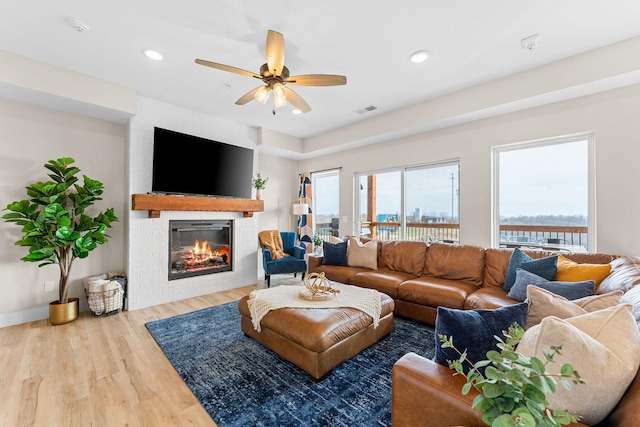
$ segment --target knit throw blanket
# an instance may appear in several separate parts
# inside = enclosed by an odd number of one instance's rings
[[[258,233],[260,245],[270,250],[272,254],[272,259],[277,260],[289,256],[289,255],[284,252],[282,238],[279,231],[275,230],[265,230]]]
[[[372,317],[374,328],[378,327],[381,311],[381,301],[379,291],[347,285],[340,285],[336,288],[341,291],[324,301],[313,301],[305,300],[299,297],[300,291],[306,287],[298,286],[283,285],[277,287],[252,291],[247,302],[253,326],[256,331],[261,332],[260,321],[269,311],[284,308],[328,308],[347,307],[357,309]]]

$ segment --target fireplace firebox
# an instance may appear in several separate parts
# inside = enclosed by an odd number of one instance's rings
[[[233,243],[232,228],[232,220],[169,220],[169,259],[168,280],[172,280],[201,275],[217,273],[232,270],[232,247]]]

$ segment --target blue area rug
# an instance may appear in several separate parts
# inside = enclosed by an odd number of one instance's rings
[[[393,333],[336,368],[329,377],[319,382],[314,382],[309,375],[241,332],[237,301],[165,319],[146,323],[146,326],[177,371],[219,427],[232,426],[390,426],[392,365],[406,353],[413,352],[432,358],[435,344],[433,327],[397,317]]]

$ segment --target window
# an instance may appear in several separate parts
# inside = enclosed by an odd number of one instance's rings
[[[358,214],[359,228],[361,235],[384,240],[404,239],[409,240],[421,240],[426,242],[441,241],[455,242],[459,240],[459,193],[458,189],[459,165],[457,161],[452,161],[383,171],[357,174],[356,184],[359,193],[357,210]]]
[[[580,136],[494,147],[494,246],[509,247],[540,247],[553,250],[594,251],[594,205],[592,176],[593,172],[593,135]]]
[[[339,169],[326,171],[318,172],[313,172],[311,175],[313,189],[312,190],[312,203],[313,223],[315,227],[314,233],[318,233],[326,241],[330,235],[339,237]]]

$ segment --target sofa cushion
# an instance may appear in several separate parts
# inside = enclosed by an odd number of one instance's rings
[[[312,270],[310,268],[309,272],[325,273],[325,275],[328,280],[343,283],[348,283],[349,278],[350,278],[356,274],[365,271],[369,271],[371,270],[360,267],[349,267],[329,265],[325,265],[321,264]]]
[[[539,323],[546,317],[553,316],[563,319],[580,315],[606,308],[620,304],[622,291],[617,291],[606,294],[589,296],[571,301],[565,297],[561,296],[537,286],[529,286],[527,289],[527,301],[529,305],[527,321],[525,328],[527,329]]]
[[[550,281],[545,278],[529,272],[523,269],[517,269],[516,276],[516,281],[506,296],[518,301],[525,301],[527,294],[527,289],[530,285],[541,287],[559,295],[561,295],[571,300],[593,295],[595,287],[595,281],[590,280],[579,282],[570,282]]]
[[[418,278],[405,281],[400,284],[398,288],[398,298],[402,300],[422,305],[434,307],[442,306],[450,308],[463,308],[466,298],[478,288],[473,284],[457,280],[452,280],[426,276],[422,276]]]
[[[611,264],[596,264],[584,263],[580,264],[576,262],[559,255],[558,257],[557,272],[554,280],[569,282],[577,282],[587,280],[594,280],[596,284],[596,290],[599,285],[611,272]]]
[[[423,271],[425,275],[446,279],[459,280],[473,284],[478,287],[482,285],[485,264],[484,253],[484,248],[475,246],[463,245],[462,246],[439,243],[433,243],[428,248],[426,255],[426,260]]]
[[[357,273],[349,278],[345,283],[358,286],[377,290],[390,296],[395,299],[398,298],[398,287],[404,281],[416,278],[417,276],[405,272],[395,271],[385,268],[380,268],[376,270],[370,270],[368,269]]]
[[[527,330],[516,350],[528,357],[535,356],[545,361],[543,351],[548,350],[553,346],[562,345],[562,354],[556,355],[554,359],[556,363],[548,363],[547,368],[548,373],[557,374],[564,363],[570,363],[580,374],[586,384],[572,385],[570,391],[559,385],[556,392],[547,396],[552,409],[565,409],[583,416],[581,422],[588,425],[594,425],[602,421],[617,404],[636,375],[640,361],[640,336],[628,304],[623,304],[566,319],[547,317],[539,324]]]
[[[359,242],[361,241],[350,236],[347,241],[348,242],[347,249],[347,264],[352,267],[362,267],[374,270],[378,268],[377,263],[378,249],[378,245],[376,241],[370,241],[365,243]]]
[[[483,287],[498,287],[503,288],[510,258],[513,251],[509,249],[499,248],[487,248],[485,251],[485,263]]]
[[[467,309],[493,309],[515,304],[520,302],[507,297],[507,292],[500,287],[494,286],[485,286],[470,294],[465,301],[464,308]]]
[[[525,325],[527,313],[527,303],[521,303],[493,310],[461,310],[438,307],[435,329],[436,339],[435,355],[434,360],[438,363],[448,366],[447,360],[457,360],[460,356],[452,348],[442,348],[438,335],[445,335],[453,338],[453,344],[461,352],[467,350],[467,357],[473,364],[486,358],[486,353],[490,350],[499,351],[494,336],[503,336],[502,332],[514,323]],[[471,368],[467,363],[463,365],[466,373]]]
[[[538,259],[534,259],[516,247],[511,256],[505,279],[504,290],[509,291],[514,284],[516,279],[516,272],[518,268],[523,269],[549,280],[553,280],[555,277],[557,269],[557,255]]]
[[[416,276],[421,275],[425,262],[427,247],[425,243],[417,241],[385,241],[381,242],[380,253],[380,261],[378,267],[385,267],[390,270],[409,273]]]
[[[328,265],[343,266],[347,266],[347,242],[336,243],[332,243],[325,241],[323,243],[323,264]]]

